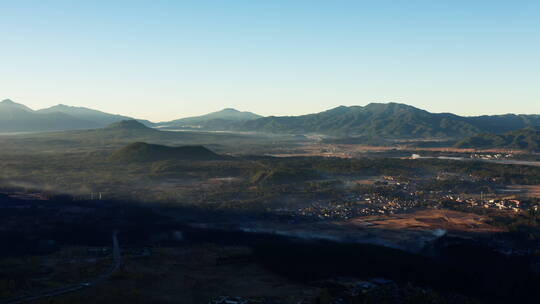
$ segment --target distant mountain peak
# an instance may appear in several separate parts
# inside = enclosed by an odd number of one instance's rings
[[[369,109],[370,108],[386,108],[384,109],[393,108],[397,108],[413,110],[421,110],[411,105],[395,102],[373,102],[366,105],[365,108]]]
[[[225,108],[217,112],[209,113],[215,115],[219,114],[236,115],[247,115],[251,117],[260,117],[259,115],[252,113],[248,111],[241,111],[234,108]]]
[[[19,109],[27,111],[33,112],[33,110],[22,104],[17,103],[10,99],[5,99],[0,102],[0,104],[1,106],[6,107]]]
[[[217,112],[242,112],[233,108],[225,108],[220,111]]]
[[[364,106],[356,106],[358,105],[349,106],[341,105],[331,109],[325,111],[320,113],[326,113],[335,114],[344,113],[352,111],[368,111],[375,112],[394,111],[398,110],[405,111],[424,111],[417,108],[406,104],[394,102],[372,102]]]
[[[240,111],[236,109],[232,108],[227,108],[201,116],[189,117],[179,119],[166,123],[166,125],[171,126],[203,126],[209,123],[215,123],[216,121],[228,123],[234,122],[254,120],[263,117],[254,113],[245,111]]]
[[[74,108],[73,106],[69,106],[64,104],[58,104],[52,107],[50,108]]]
[[[58,104],[51,107],[39,110],[41,112],[65,111],[71,111],[69,112],[65,112],[68,114],[76,112],[87,112],[100,113],[104,114],[109,115],[108,113],[105,113],[97,110],[91,109],[85,107],[73,106],[62,104]],[[113,115],[113,114],[109,114],[111,115]]]
[[[341,105],[339,106],[334,108],[321,112],[322,113],[330,114],[343,113],[348,111],[352,109],[353,107]]]

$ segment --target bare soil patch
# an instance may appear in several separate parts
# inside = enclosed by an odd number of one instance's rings
[[[474,232],[480,232],[485,233],[502,231],[500,228],[492,226],[486,223],[488,217],[473,214],[450,210],[429,209],[406,214],[399,214],[379,216],[372,216],[353,219],[350,223],[356,226],[363,226],[367,227],[394,230],[432,230],[441,229],[451,231]]]

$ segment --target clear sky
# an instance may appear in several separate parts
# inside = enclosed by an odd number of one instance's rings
[[[87,107],[158,121],[206,113],[230,107],[266,115],[294,115],[316,112],[341,105],[363,105],[373,102],[398,102],[410,104],[434,112],[453,112],[465,115],[505,113],[540,113],[540,1],[455,0],[401,1],[284,0],[162,1],[113,0],[101,1],[54,1],[0,0],[0,99],[9,98],[34,108],[41,108],[60,103]]]

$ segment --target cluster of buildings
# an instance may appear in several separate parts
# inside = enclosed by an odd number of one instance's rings
[[[368,193],[346,195],[329,200],[325,199],[316,199],[300,207],[296,206],[282,208],[274,211],[287,219],[293,218],[294,221],[307,221],[311,220],[324,221],[348,220],[357,217],[377,215],[388,215],[410,211],[415,208],[425,206],[436,207],[443,207],[448,203],[456,203],[464,207],[476,207],[507,211],[518,213],[524,211],[537,211],[540,207],[530,202],[523,202],[513,196],[496,198],[498,199],[481,197],[464,198],[465,194],[457,193],[454,189],[423,190],[421,183],[417,184],[413,181],[399,181],[391,177],[385,176],[374,184],[384,186],[380,190],[372,191]],[[434,179],[438,180],[457,179],[457,175],[441,171]],[[459,181],[476,181],[470,176],[460,177]]]
[[[522,211],[529,210],[538,211],[539,207],[538,205],[531,206],[516,199],[477,199],[471,198],[467,199],[463,199],[459,197],[447,196],[446,198],[455,202],[464,204],[469,207],[482,207],[488,209],[492,209],[512,211],[518,213]]]
[[[279,213],[289,215],[295,218],[323,220],[347,220],[353,218],[362,216],[377,215],[392,214],[408,210],[418,205],[418,200],[414,199],[414,196],[404,199],[391,198],[384,195],[373,194],[367,195],[354,195],[346,197],[338,201],[326,201],[318,200],[311,203],[305,207],[294,209],[281,209]]]
[[[500,153],[494,154],[478,154],[474,153],[476,154],[471,154],[471,158],[475,159],[494,160],[504,159],[508,159],[513,157],[513,154],[504,154]]]

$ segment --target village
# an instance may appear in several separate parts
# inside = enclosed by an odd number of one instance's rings
[[[537,214],[540,207],[540,199],[536,194],[530,195],[519,190],[512,190],[509,194],[506,188],[494,193],[473,193],[459,192],[452,189],[427,190],[423,188],[422,181],[414,180],[405,181],[389,176],[385,176],[366,191],[345,194],[331,199],[315,199],[308,202],[299,207],[281,207],[274,210],[276,214],[283,216],[285,220],[302,221],[344,221],[363,216],[382,215],[389,215],[409,212],[420,209],[429,208],[471,209],[478,208],[507,212]],[[452,175],[442,172],[435,180],[443,180]],[[476,183],[482,181],[466,176],[466,180]]]

